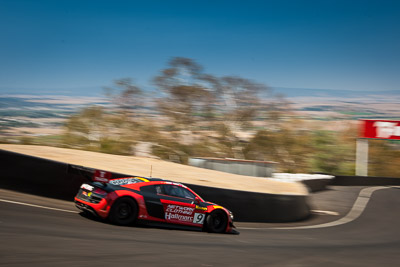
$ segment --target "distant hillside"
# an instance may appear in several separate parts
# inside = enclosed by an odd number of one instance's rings
[[[273,92],[282,94],[288,98],[301,97],[306,97],[351,98],[382,96],[380,97],[388,96],[400,96],[400,90],[371,91],[341,90],[295,88],[273,87]],[[69,96],[104,96],[104,87],[100,86],[95,86],[91,87],[69,88],[40,89],[36,88],[14,88],[0,87],[0,95],[30,95],[35,96],[46,95]],[[158,96],[159,92],[150,87],[143,88],[145,95]],[[269,97],[268,93],[265,95],[261,94],[262,97]]]
[[[324,97],[347,98],[358,98],[363,97],[384,96],[400,96],[400,90],[373,91],[366,91],[344,90],[339,90],[317,89],[295,88],[291,88],[275,87],[273,89],[275,93],[280,93],[290,98],[295,97]]]
[[[104,91],[103,87],[99,86],[92,86],[94,87],[60,88],[51,88],[53,89],[45,88],[20,88],[0,87],[0,95],[31,95],[35,96],[46,95],[51,95],[74,96],[100,96],[104,95]]]
[[[68,88],[14,88],[10,87],[0,86],[0,97],[3,96],[28,95],[31,96],[64,96],[75,97],[79,96],[84,97],[105,97],[105,88],[109,85],[102,86],[98,86],[88,86]],[[147,94],[152,95],[158,92],[154,88],[146,86],[141,86],[141,89]]]

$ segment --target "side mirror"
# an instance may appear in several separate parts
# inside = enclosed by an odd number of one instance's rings
[[[196,197],[194,200],[194,204],[199,205],[201,202],[200,198]]]

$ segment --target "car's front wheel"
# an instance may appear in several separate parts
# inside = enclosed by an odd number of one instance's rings
[[[121,225],[128,225],[132,224],[136,221],[138,213],[138,208],[137,203],[131,198],[127,197],[124,197],[117,199],[112,206],[110,212],[109,216],[109,220],[114,224]]]
[[[227,216],[225,212],[221,210],[215,210],[208,215],[206,219],[206,229],[210,232],[217,233],[221,233],[225,232],[227,226],[228,220]]]

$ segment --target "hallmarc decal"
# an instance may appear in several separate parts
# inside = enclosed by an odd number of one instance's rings
[[[205,218],[205,214],[201,213],[194,213],[195,209],[195,208],[181,206],[177,205],[170,204],[166,206],[165,211],[165,219],[168,220],[184,222],[189,222],[199,224],[203,224]]]

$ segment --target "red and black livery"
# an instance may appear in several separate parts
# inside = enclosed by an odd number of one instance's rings
[[[149,222],[186,227],[192,227],[210,232],[223,233],[238,233],[234,230],[233,221],[233,214],[227,209],[216,204],[204,201],[199,195],[189,188],[182,184],[156,178],[134,177],[128,177],[108,180],[107,182],[90,182],[82,184],[80,189],[75,199],[75,203],[78,208],[84,212],[88,212],[119,225],[127,225],[139,222]]]

